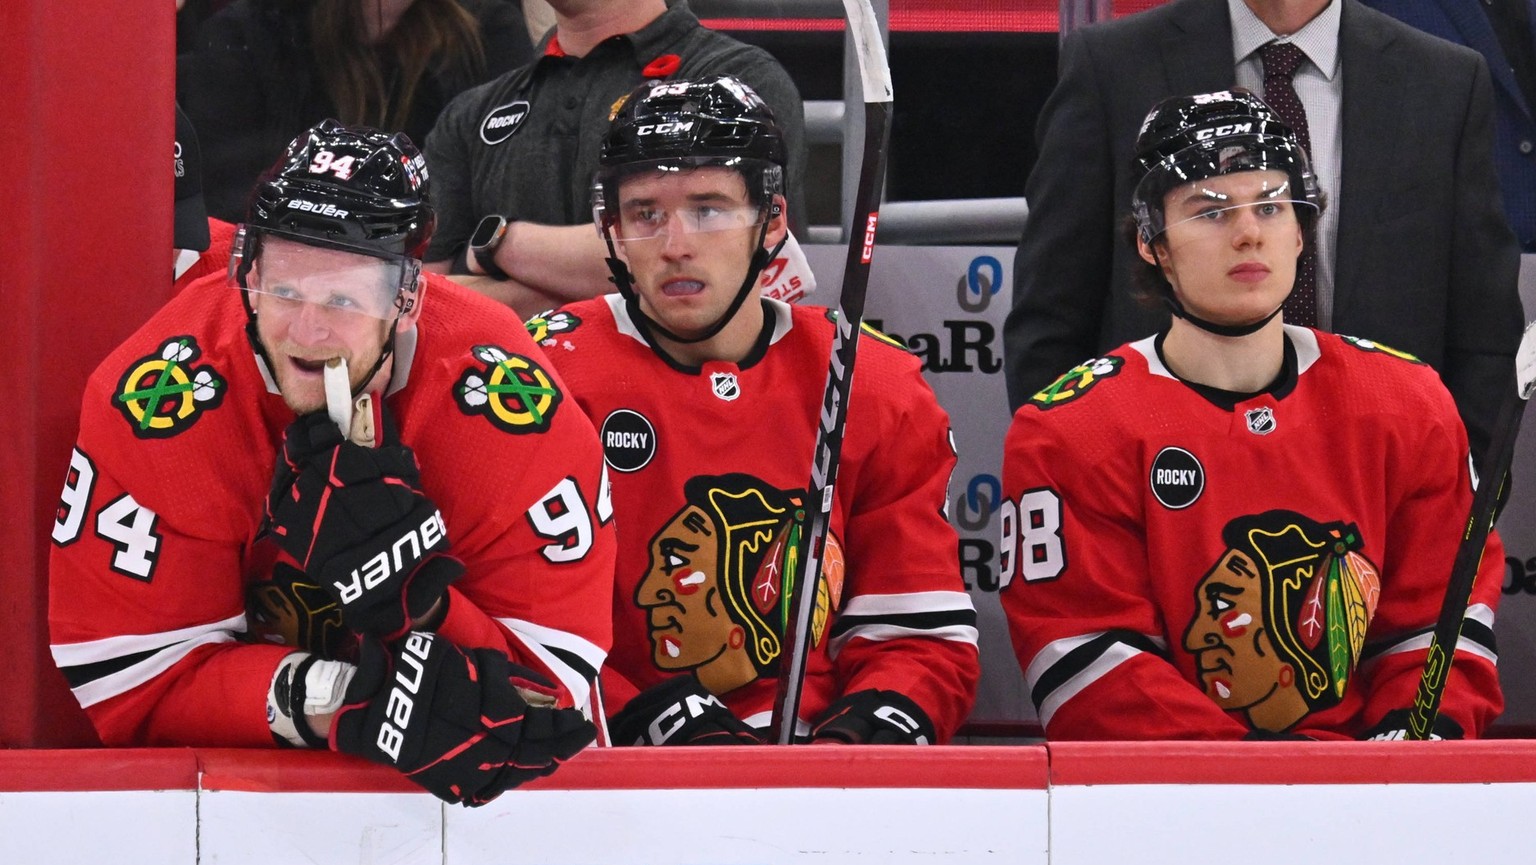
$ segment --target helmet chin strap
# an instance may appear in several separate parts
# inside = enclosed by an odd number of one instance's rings
[[[1280,313],[1282,307],[1278,306],[1272,311],[1252,323],[1241,325],[1222,325],[1199,317],[1188,311],[1176,298],[1169,294],[1164,297],[1164,302],[1173,315],[1186,321],[1200,329],[1218,336],[1227,337],[1240,337],[1253,334],[1265,326]]]
[[[632,320],[654,334],[679,344],[695,344],[712,338],[725,328],[741,308],[763,271],[783,247],[788,238],[783,239],[770,250],[763,247],[770,220],[764,220],[755,245],[756,249],[746,276],[726,311],[700,334],[690,337],[675,334],[642,311],[629,269],[617,255],[615,242],[605,229],[604,237],[610,253],[606,261]]]
[[[1163,295],[1163,300],[1173,316],[1183,319],[1198,328],[1214,335],[1225,337],[1241,337],[1253,334],[1264,327],[1281,312],[1284,303],[1276,306],[1271,312],[1248,324],[1236,325],[1225,325],[1209,321],[1193,314],[1178,300],[1166,278],[1162,277],[1169,290]],[[1157,262],[1160,276],[1162,269],[1162,262],[1155,245],[1147,244]]]

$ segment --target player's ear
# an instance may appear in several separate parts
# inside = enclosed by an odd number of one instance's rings
[[[419,272],[415,276],[414,289],[406,292],[405,302],[396,324],[396,333],[403,333],[413,328],[420,317],[425,298],[427,287],[427,279],[425,273]]]
[[[769,209],[769,219],[764,240],[764,247],[771,250],[777,247],[784,239],[787,233],[787,205],[784,196],[775,194]]]
[[[1138,235],[1136,242],[1138,252],[1141,258],[1149,264],[1161,269],[1161,264],[1151,248],[1149,242]]]

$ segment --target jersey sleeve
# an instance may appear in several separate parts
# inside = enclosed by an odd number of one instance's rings
[[[1428,655],[1428,647],[1445,597],[1447,584],[1473,494],[1466,434],[1448,394],[1441,392],[1437,424],[1425,423],[1427,434],[1414,446],[1404,447],[1402,459],[1412,461],[1391,476],[1399,487],[1391,492],[1397,503],[1391,516],[1383,566],[1381,596],[1361,658],[1360,679],[1366,701],[1363,726],[1368,731],[1394,710],[1411,709]],[[1440,715],[1456,722],[1469,738],[1479,737],[1503,709],[1493,628],[1503,583],[1504,549],[1496,531],[1486,540],[1440,708]]]
[[[870,405],[875,390],[897,395],[880,406],[881,418],[851,408],[849,436],[869,428],[876,442],[852,480],[853,495],[845,525],[847,574],[842,605],[830,631],[834,671],[842,693],[873,689],[897,691],[915,701],[930,717],[940,742],[950,739],[972,709],[979,673],[975,610],[960,578],[957,535],[947,518],[947,487],[956,462],[948,418],[913,364],[892,373],[872,365],[861,368],[851,406]],[[869,345],[870,355],[883,346]]]
[[[1016,414],[1004,443],[1004,501],[1000,509],[1002,605],[1030,697],[1049,738],[1081,740],[1240,739],[1249,731],[1185,679],[1167,658],[1166,629],[1154,602],[1139,503],[1124,479],[1140,477],[1129,447],[1099,454],[1071,447],[1046,413],[1028,406]],[[1088,402],[1050,410],[1060,412],[1085,408]]]
[[[466,573],[449,589],[448,613],[438,632],[459,645],[501,648],[516,662],[544,672],[562,689],[561,705],[587,706],[592,683],[612,642],[611,601],[616,551],[607,476],[595,430],[552,371],[546,373],[563,400],[549,417],[545,428],[514,432],[498,429],[482,416],[429,418],[431,446],[418,448],[424,485],[444,509],[452,554],[464,561]],[[534,346],[521,342],[536,369],[549,370]],[[428,387],[450,387],[443,379],[434,379]]]
[[[210,537],[190,517],[195,508],[166,508],[142,491],[126,489],[111,472],[132,454],[112,451],[110,438],[87,452],[85,443],[74,450],[53,531],[50,576],[51,653],[105,744],[112,746],[273,746],[266,719],[266,697],[273,673],[289,648],[236,642],[246,629],[241,572],[241,544]]]

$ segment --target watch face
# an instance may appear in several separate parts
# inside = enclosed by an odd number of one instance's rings
[[[469,241],[470,248],[479,248],[484,247],[492,243],[505,223],[504,219],[498,216],[492,215],[483,218],[477,226]]]

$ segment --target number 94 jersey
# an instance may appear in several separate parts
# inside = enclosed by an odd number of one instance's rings
[[[1180,381],[1162,363],[1153,337],[1075,367],[1020,408],[1005,441],[1001,600],[1032,701],[1049,737],[1059,739],[1235,739],[1275,735],[1352,739],[1369,733],[1391,712],[1411,708],[1473,490],[1466,435],[1449,395],[1428,365],[1368,341],[1286,326],[1286,366],[1271,388],[1254,396],[1218,392]],[[1503,549],[1496,534],[1487,543],[1442,706],[1442,716],[1470,737],[1479,734],[1502,708],[1492,628],[1502,582]]]
[[[272,548],[259,531],[282,432],[295,418],[250,348],[239,292],[226,288],[221,274],[189,285],[102,363],[87,385],[79,435],[53,533],[50,615],[52,654],[105,741],[122,745],[272,745],[264,709],[273,671],[293,646],[269,642],[247,617],[247,591],[269,585]],[[422,490],[439,507],[453,554],[466,571],[448,590],[448,611],[437,632],[460,646],[496,648],[559,684],[562,704],[584,705],[612,635],[607,609],[615,550],[600,450],[594,430],[511,311],[432,274],[417,327],[397,336],[395,373],[384,401],[420,469]],[[299,607],[331,601],[316,585],[288,595],[288,612],[305,621]]]

